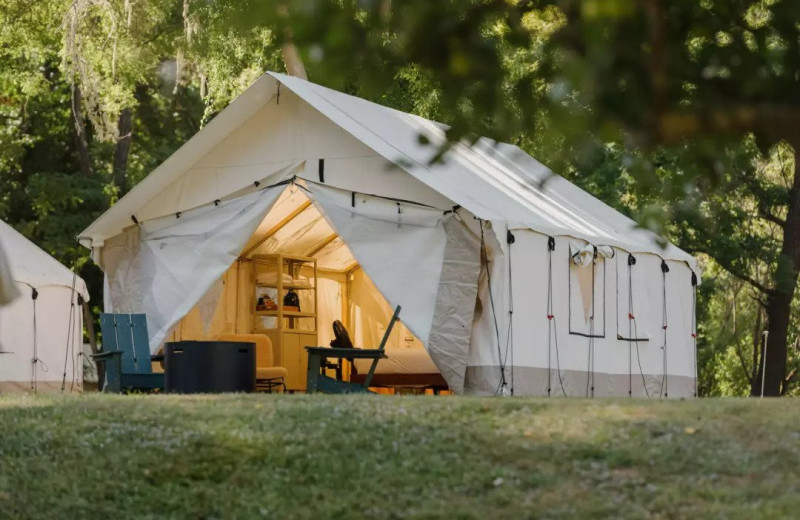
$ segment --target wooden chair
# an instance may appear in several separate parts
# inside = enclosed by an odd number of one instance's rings
[[[371,393],[369,387],[379,360],[387,357],[384,351],[387,342],[394,325],[398,319],[401,307],[397,306],[391,318],[378,349],[368,349],[333,347],[305,347],[308,353],[307,393],[321,392],[326,393]],[[342,359],[352,360],[357,359],[369,359],[373,360],[367,375],[361,384],[335,379],[323,373],[327,365],[326,358],[339,358],[339,366]]]
[[[256,343],[256,391],[265,391],[270,393],[275,389],[282,388],[286,393],[286,386],[285,381],[288,376],[287,368],[274,366],[274,359],[272,343],[268,336],[261,334],[222,334],[216,337],[221,341],[226,341]]]
[[[104,365],[105,380],[101,391],[119,393],[128,390],[152,391],[164,389],[164,374],[152,372],[152,361],[163,361],[163,356],[150,356],[146,319],[145,314],[115,314],[101,313],[100,318],[102,337],[102,352],[91,357]]]

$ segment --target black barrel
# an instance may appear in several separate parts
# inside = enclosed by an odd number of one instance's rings
[[[204,341],[180,341],[166,343],[164,348],[165,388],[166,393],[200,393],[251,392],[255,391],[256,369],[255,344],[246,342]]]

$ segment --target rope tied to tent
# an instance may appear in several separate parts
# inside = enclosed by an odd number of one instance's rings
[[[511,372],[510,376],[511,380],[510,391],[510,395],[514,396],[514,356],[513,333],[513,279],[512,272],[511,249],[511,245],[515,243],[515,238],[512,232],[506,228],[506,236],[508,248],[508,264],[509,300],[509,321],[506,345],[506,360],[508,360],[510,351],[511,367]]]
[[[548,237],[548,279],[547,300],[548,338],[548,364],[547,387],[547,396],[551,397],[552,357],[553,343],[555,347],[555,354],[558,380],[564,397],[567,396],[564,386],[561,372],[558,345],[557,323],[555,317],[553,309],[553,294],[552,271],[552,258],[555,247],[555,239],[552,237]]]
[[[694,350],[693,354],[695,379],[694,390],[694,397],[697,397],[698,393],[697,368],[697,325],[696,314],[697,292],[698,279],[696,274],[692,271],[691,278],[691,282],[693,289],[692,312],[692,329],[691,336],[693,339],[693,344]]]
[[[595,310],[596,288],[596,273],[597,251],[596,246],[593,246],[592,264],[592,275],[591,282],[592,286],[591,297],[591,313],[589,318],[590,324],[589,326],[588,345],[586,396],[593,398],[595,387],[594,383],[595,379],[594,369],[595,363]]]
[[[662,370],[663,374],[660,392],[660,396],[667,398],[668,396],[668,362],[667,339],[668,320],[667,305],[666,276],[669,270],[666,260],[662,259],[661,265],[662,279],[662,326],[663,334],[662,355]]]
[[[75,364],[70,352],[74,355],[74,336],[76,327],[74,323],[75,313],[75,301],[74,301],[77,276],[76,272],[73,272],[72,282],[70,296],[70,309],[68,321],[67,337],[65,351],[64,367],[62,377],[61,393],[64,393],[66,385],[67,368],[69,359],[72,358],[73,380],[73,384],[74,386],[75,370]],[[69,392],[72,393],[72,385]]]
[[[632,363],[633,343],[638,340],[638,328],[634,312],[633,303],[632,267],[636,264],[636,259],[633,255],[629,253],[627,262],[628,268],[628,301],[629,331],[628,335],[629,351],[629,397],[632,397]],[[637,363],[643,384],[643,388],[646,396],[650,398],[645,376],[642,368],[638,342],[636,343],[636,351]]]
[[[33,309],[33,355],[31,361],[31,390],[36,394],[38,390],[37,365],[41,365],[42,372],[49,372],[49,367],[38,356],[38,343],[37,332],[38,328],[37,323],[37,307],[36,303],[39,295],[38,289],[31,287],[32,291],[31,294]]]
[[[500,336],[493,295],[490,270],[488,264],[488,257],[486,250],[484,227],[484,220],[479,218],[478,219],[480,226],[480,238],[481,262],[484,267],[487,277],[487,285],[494,324],[497,345],[501,379],[499,384],[495,391],[496,396],[501,389],[507,386],[507,382],[505,374],[505,366],[500,345]]]

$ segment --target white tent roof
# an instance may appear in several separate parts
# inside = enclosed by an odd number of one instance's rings
[[[73,286],[73,272],[60,263],[6,223],[0,220],[0,242],[10,265],[12,278],[17,282],[39,289],[46,286],[62,286],[70,288]],[[80,277],[74,277],[75,289],[86,301],[90,298],[84,282]]]
[[[174,200],[163,197],[163,191],[185,184],[187,174],[191,173],[196,182],[219,183],[219,178],[208,174],[205,181],[200,173],[212,169],[205,165],[197,166],[214,148],[251,121],[265,107],[280,100],[282,85],[325,119],[341,129],[378,155],[402,168],[417,180],[453,203],[462,206],[478,217],[507,224],[511,229],[526,228],[549,235],[575,237],[597,244],[613,245],[633,253],[648,252],[673,260],[686,261],[695,270],[694,258],[672,245],[662,248],[654,234],[637,227],[636,223],[551,171],[515,146],[483,140],[472,147],[459,143],[449,152],[444,162],[429,164],[444,136],[443,125],[413,115],[404,113],[295,78],[276,73],[268,73],[263,76],[187,143],[80,235],[81,242],[88,247],[98,247],[133,223],[131,216],[151,218],[189,209],[175,206]],[[247,174],[256,180],[257,165],[229,165],[223,175],[242,176],[239,172],[252,168]],[[228,193],[216,193],[199,200],[192,199],[194,204],[208,203]],[[434,146],[419,144],[419,134],[425,134]],[[229,192],[244,187],[230,185]]]

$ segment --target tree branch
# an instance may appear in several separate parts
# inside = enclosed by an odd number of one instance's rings
[[[761,217],[765,220],[776,224],[782,228],[786,226],[786,221],[776,216],[767,210],[759,212]]]
[[[794,379],[797,373],[797,368],[793,368],[784,380],[781,390],[781,395],[785,395],[788,389],[790,384]]]
[[[769,288],[747,274],[739,271],[730,262],[723,258],[720,257],[715,259],[722,267],[736,277],[750,284],[750,285],[766,294],[773,294],[774,289]]]
[[[796,138],[800,133],[797,124],[800,114],[797,105],[752,104],[735,106],[699,113],[668,112],[661,114],[658,125],[659,139],[663,144],[674,144],[688,140],[700,135],[711,134],[736,136],[749,132],[758,132],[770,136],[776,140],[789,137]]]
[[[91,177],[93,173],[86,132],[85,124],[82,112],[82,94],[79,85],[75,84],[72,88],[72,104],[71,108],[73,119],[73,123],[74,140],[77,151],[79,168],[85,177]]]

